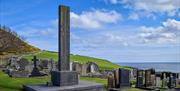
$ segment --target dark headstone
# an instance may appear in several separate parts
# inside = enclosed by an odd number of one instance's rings
[[[114,70],[114,74],[115,84],[115,88],[120,88],[119,77],[119,70]]]
[[[114,71],[115,84],[115,88],[125,87],[129,87],[130,85],[130,71],[125,69],[118,69]]]
[[[145,71],[141,70],[137,70],[137,76],[136,83],[136,87],[140,88],[144,87],[144,82],[143,84],[144,75],[143,77],[144,73],[143,72]]]
[[[111,73],[108,77],[108,89],[115,88],[115,82],[114,77]]]
[[[128,86],[129,88],[130,84],[130,71],[125,69],[119,69],[119,79],[120,87],[123,87]]]

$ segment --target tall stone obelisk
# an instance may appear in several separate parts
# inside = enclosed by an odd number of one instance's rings
[[[51,76],[51,80],[53,85],[58,86],[67,86],[74,85],[78,84],[78,76],[77,72],[73,71],[70,71],[69,69],[70,61],[69,63],[70,47],[70,11],[69,7],[65,6],[59,6],[59,50],[58,59],[59,57],[58,64],[58,71],[52,71]]]
[[[61,6],[59,8],[59,52],[58,57],[60,60],[58,62],[59,67],[59,71],[69,71],[69,62],[70,46],[70,14],[69,7]]]
[[[78,78],[78,73],[74,71],[70,71],[69,66],[70,66],[69,62],[70,46],[70,11],[69,7],[65,6],[59,6],[59,55],[58,66],[58,70],[56,71],[52,71],[51,74],[51,79],[52,85],[50,85],[46,84],[46,85],[41,84],[33,85],[24,85],[23,88],[26,91],[104,91],[104,87],[102,84],[92,83],[93,82],[79,81]]]

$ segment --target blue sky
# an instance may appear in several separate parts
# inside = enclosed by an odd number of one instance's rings
[[[57,51],[58,47],[58,34],[57,36],[58,28],[57,24],[58,18],[58,5],[66,5],[70,7],[71,11],[71,49],[71,53],[106,59],[115,62],[180,62],[180,0],[27,0],[0,0],[0,24],[8,26],[15,31],[20,35],[26,38],[26,41],[33,45],[46,50]]]

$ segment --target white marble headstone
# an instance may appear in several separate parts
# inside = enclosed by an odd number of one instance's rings
[[[160,77],[156,77],[156,87],[159,87],[160,89],[161,85],[161,81]]]
[[[70,62],[70,71],[72,71],[73,63],[74,62]]]
[[[91,68],[91,72],[94,73],[95,73],[95,66],[93,64],[89,67]]]

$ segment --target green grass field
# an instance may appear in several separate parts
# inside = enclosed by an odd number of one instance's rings
[[[30,84],[38,84],[42,83],[44,84],[49,81],[50,81],[50,77],[48,76],[41,77],[27,78],[12,78],[10,77],[6,74],[1,71],[0,72],[0,91],[19,91],[21,90],[23,85]],[[107,85],[107,79],[93,78],[81,77],[80,80],[89,81],[103,84],[106,88]],[[139,89],[133,88],[128,88],[123,90],[124,91],[144,91]]]
[[[21,90],[23,85],[30,84],[37,84],[44,83],[44,84],[49,81],[50,81],[50,76],[41,77],[29,78],[12,78],[10,77],[6,74],[1,71],[0,72],[0,91],[17,91]],[[116,64],[110,62],[106,60],[90,57],[77,55],[70,55],[70,60],[73,61],[77,61],[81,63],[81,64],[85,63],[89,61],[89,62],[93,62],[97,63],[97,64],[100,68],[100,70],[110,70],[120,68],[122,68],[123,67]],[[58,55],[57,52],[53,52],[43,51],[42,52],[35,54],[33,54],[37,56],[37,58],[42,59],[52,59],[56,61],[56,63],[58,59]],[[89,81],[103,84],[106,88],[107,84],[107,79],[93,78],[81,77],[80,80]],[[24,58],[26,58],[30,61],[33,57],[33,55],[28,55],[30,56],[24,56]],[[134,88],[129,89],[123,90],[126,91],[140,91],[142,90],[138,90]]]
[[[121,66],[120,66],[109,61],[102,59],[101,59],[90,57],[78,55],[75,55],[71,54],[70,57],[70,61],[76,61],[82,64],[88,62],[95,62],[100,68],[100,70],[110,70],[120,68],[126,68]],[[37,57],[37,58],[42,59],[52,59],[56,61],[58,60],[58,54],[57,52],[53,52],[43,51],[34,55],[38,56]],[[26,59],[31,60],[33,57],[33,55],[28,55],[30,56],[24,56],[24,58],[28,58]]]

